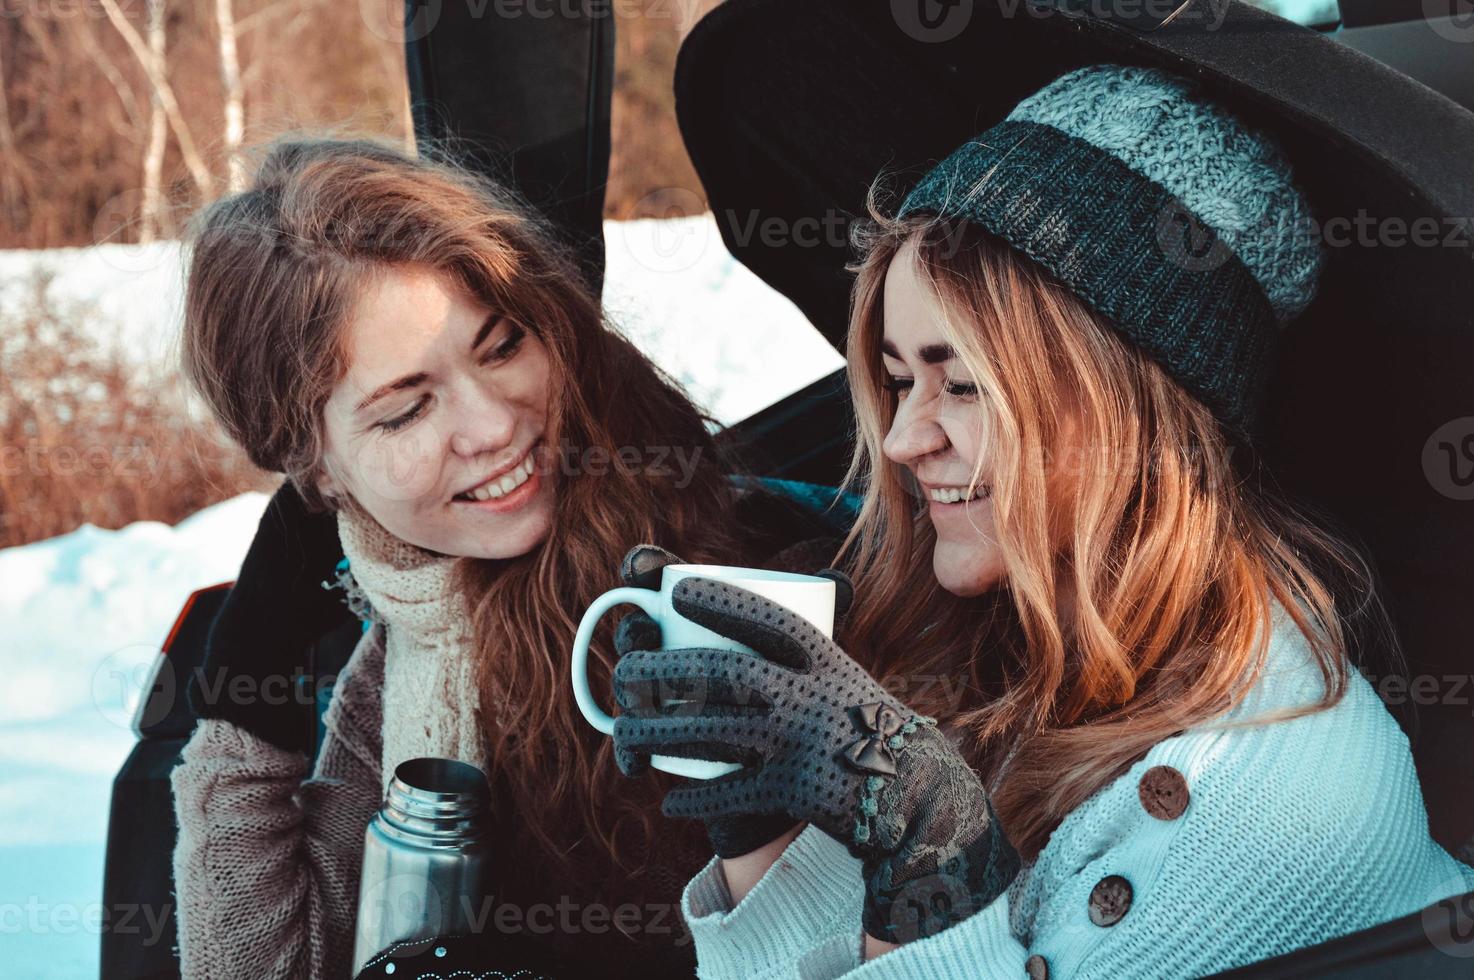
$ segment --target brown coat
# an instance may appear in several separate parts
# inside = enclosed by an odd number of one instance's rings
[[[324,719],[326,735],[311,774],[304,754],[284,750],[222,719],[202,719],[171,776],[180,836],[173,856],[182,976],[188,980],[310,978],[325,980],[349,976],[364,830],[381,802],[381,694],[385,652],[382,626],[365,633],[338,681]]]

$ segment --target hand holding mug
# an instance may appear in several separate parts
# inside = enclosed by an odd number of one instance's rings
[[[705,823],[714,852],[721,858],[734,858],[750,853],[780,837],[795,826],[794,818],[781,812],[713,818]],[[627,586],[658,591],[664,566],[681,564],[679,557],[654,545],[641,545],[629,550],[621,564],[620,579]],[[636,609],[625,616],[617,627],[614,640],[616,655],[621,657],[634,651],[661,649],[662,643],[661,626],[642,610]],[[624,751],[616,738],[616,760],[622,772],[631,776],[637,775],[650,765],[649,757],[645,753]],[[683,687],[666,693],[678,695],[685,704],[701,704],[702,692]],[[842,616],[847,603],[847,594],[841,593],[835,615]],[[674,699],[662,697],[663,702]]]
[[[710,779],[741,770],[737,761],[721,761],[721,747],[709,747],[704,757],[688,758],[627,751],[617,738],[617,719],[609,717],[595,704],[587,682],[587,647],[599,617],[613,605],[628,602],[638,607],[621,620],[613,639],[617,655],[693,646],[746,651],[740,643],[712,632],[683,617],[670,606],[670,592],[675,583],[697,571],[754,587],[800,611],[827,633],[848,608],[852,591],[844,575],[827,569],[813,576],[720,566],[689,566],[667,551],[649,544],[630,549],[621,564],[620,577],[625,586],[598,598],[585,615],[574,644],[573,680],[576,698],[586,718],[602,732],[615,735],[616,762],[626,775],[636,775],[651,766],[691,778]],[[740,857],[778,838],[798,822],[779,808],[773,812],[732,815],[704,821],[715,852],[722,858]],[[686,682],[675,678],[646,689],[641,697],[659,703],[670,714],[693,713],[704,709],[711,689],[703,680]],[[615,698],[622,708],[630,705]]]
[[[717,779],[670,790],[662,808],[667,815],[711,821],[776,810],[812,824],[842,843],[861,861],[866,888],[864,924],[867,934],[897,944],[936,933],[988,906],[1016,876],[1020,860],[995,820],[984,785],[935,721],[908,710],[825,633],[782,605],[731,582],[686,575],[671,588],[670,605],[677,614],[741,645],[741,649],[691,648],[631,651],[620,658],[613,677],[622,712],[613,729],[621,756],[660,751],[688,757],[742,760],[743,769]],[[662,695],[673,683],[701,688],[705,695],[699,705],[669,704]]]
[[[571,675],[576,703],[588,722],[604,734],[614,734],[616,719],[603,711],[595,700],[588,681],[588,653],[593,634],[602,615],[617,605],[634,605],[659,627],[654,641],[663,649],[701,649],[752,652],[738,641],[711,630],[681,614],[672,604],[672,592],[684,578],[697,577],[726,581],[771,600],[827,636],[832,630],[835,611],[836,581],[831,577],[716,565],[690,565],[659,559],[659,554],[674,560],[674,556],[652,546],[639,546],[626,556],[622,573],[628,580],[644,571],[641,580],[651,587],[626,587],[614,589],[595,599],[584,615],[574,638]],[[711,750],[691,756],[657,754],[649,759],[653,768],[694,779],[713,779],[741,768],[732,762],[715,761]],[[704,695],[693,688],[693,684],[674,679],[665,688],[665,709],[679,705],[699,707]],[[658,553],[657,557],[636,560],[643,549]],[[649,628],[639,619],[625,629]],[[658,586],[653,582],[657,569],[660,577]],[[682,687],[677,698],[676,683]]]

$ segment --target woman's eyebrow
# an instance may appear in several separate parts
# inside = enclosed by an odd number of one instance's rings
[[[488,315],[485,321],[479,329],[471,345],[471,352],[474,353],[481,345],[494,328],[501,318],[501,314],[493,313]]]
[[[420,372],[415,374],[409,375],[383,385],[376,389],[356,406],[354,410],[355,414],[361,412],[377,400],[395,392],[415,387],[429,379],[429,373]],[[471,352],[477,350],[492,331],[501,318],[501,314],[491,313],[479,329],[471,345]]]
[[[427,380],[431,376],[423,371],[415,374],[405,376],[394,381],[385,384],[376,389],[358,404],[354,410],[355,414],[361,412],[374,402],[386,396],[395,392],[415,387]]]
[[[956,350],[949,344],[943,343],[925,345],[919,348],[917,352],[919,358],[923,363],[931,365],[944,363],[956,357]]]
[[[921,346],[917,351],[918,358],[925,364],[932,365],[944,363],[956,357],[956,350],[948,343],[936,343]],[[881,350],[883,354],[897,360],[903,360],[897,348],[890,340],[883,340],[881,344]]]

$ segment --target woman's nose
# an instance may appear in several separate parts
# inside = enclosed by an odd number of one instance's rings
[[[934,418],[920,413],[913,414],[906,411],[908,405],[902,404],[882,445],[884,454],[895,463],[905,465],[946,448],[948,444],[946,433]]]
[[[517,407],[510,401],[496,392],[477,385],[469,385],[453,403],[450,423],[452,427],[450,446],[455,453],[469,457],[495,452],[507,448],[515,437],[517,426]]]

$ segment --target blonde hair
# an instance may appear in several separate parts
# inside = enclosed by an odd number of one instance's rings
[[[991,783],[994,803],[1008,836],[1025,855],[1037,854],[1060,819],[1163,739],[1220,715],[1239,701],[1264,664],[1273,598],[1282,603],[1312,646],[1326,685],[1319,704],[1256,719],[1292,718],[1334,705],[1345,693],[1351,641],[1342,618],[1368,622],[1380,642],[1393,642],[1366,563],[1305,509],[1291,504],[1267,480],[1250,445],[1237,445],[1208,409],[1038,265],[973,224],[920,215],[897,221],[881,214],[872,188],[871,222],[861,234],[847,354],[859,434],[847,484],[864,486],[860,518],[843,546],[861,598],[847,634],[880,676],[962,675],[962,697],[948,702],[936,686],[912,708],[941,717],[963,733],[973,762]],[[918,272],[947,312],[940,330],[980,389],[998,546],[1005,569],[1003,585],[978,599],[960,599],[942,591],[929,567],[935,533],[897,467],[880,450],[898,406],[881,361],[884,280],[893,259],[906,243],[914,243]],[[1337,610],[1337,598],[1365,597],[1359,610]],[[1069,494],[1052,493],[1065,477],[1075,481]],[[1084,447],[1095,456],[1069,458],[1069,447]]]

